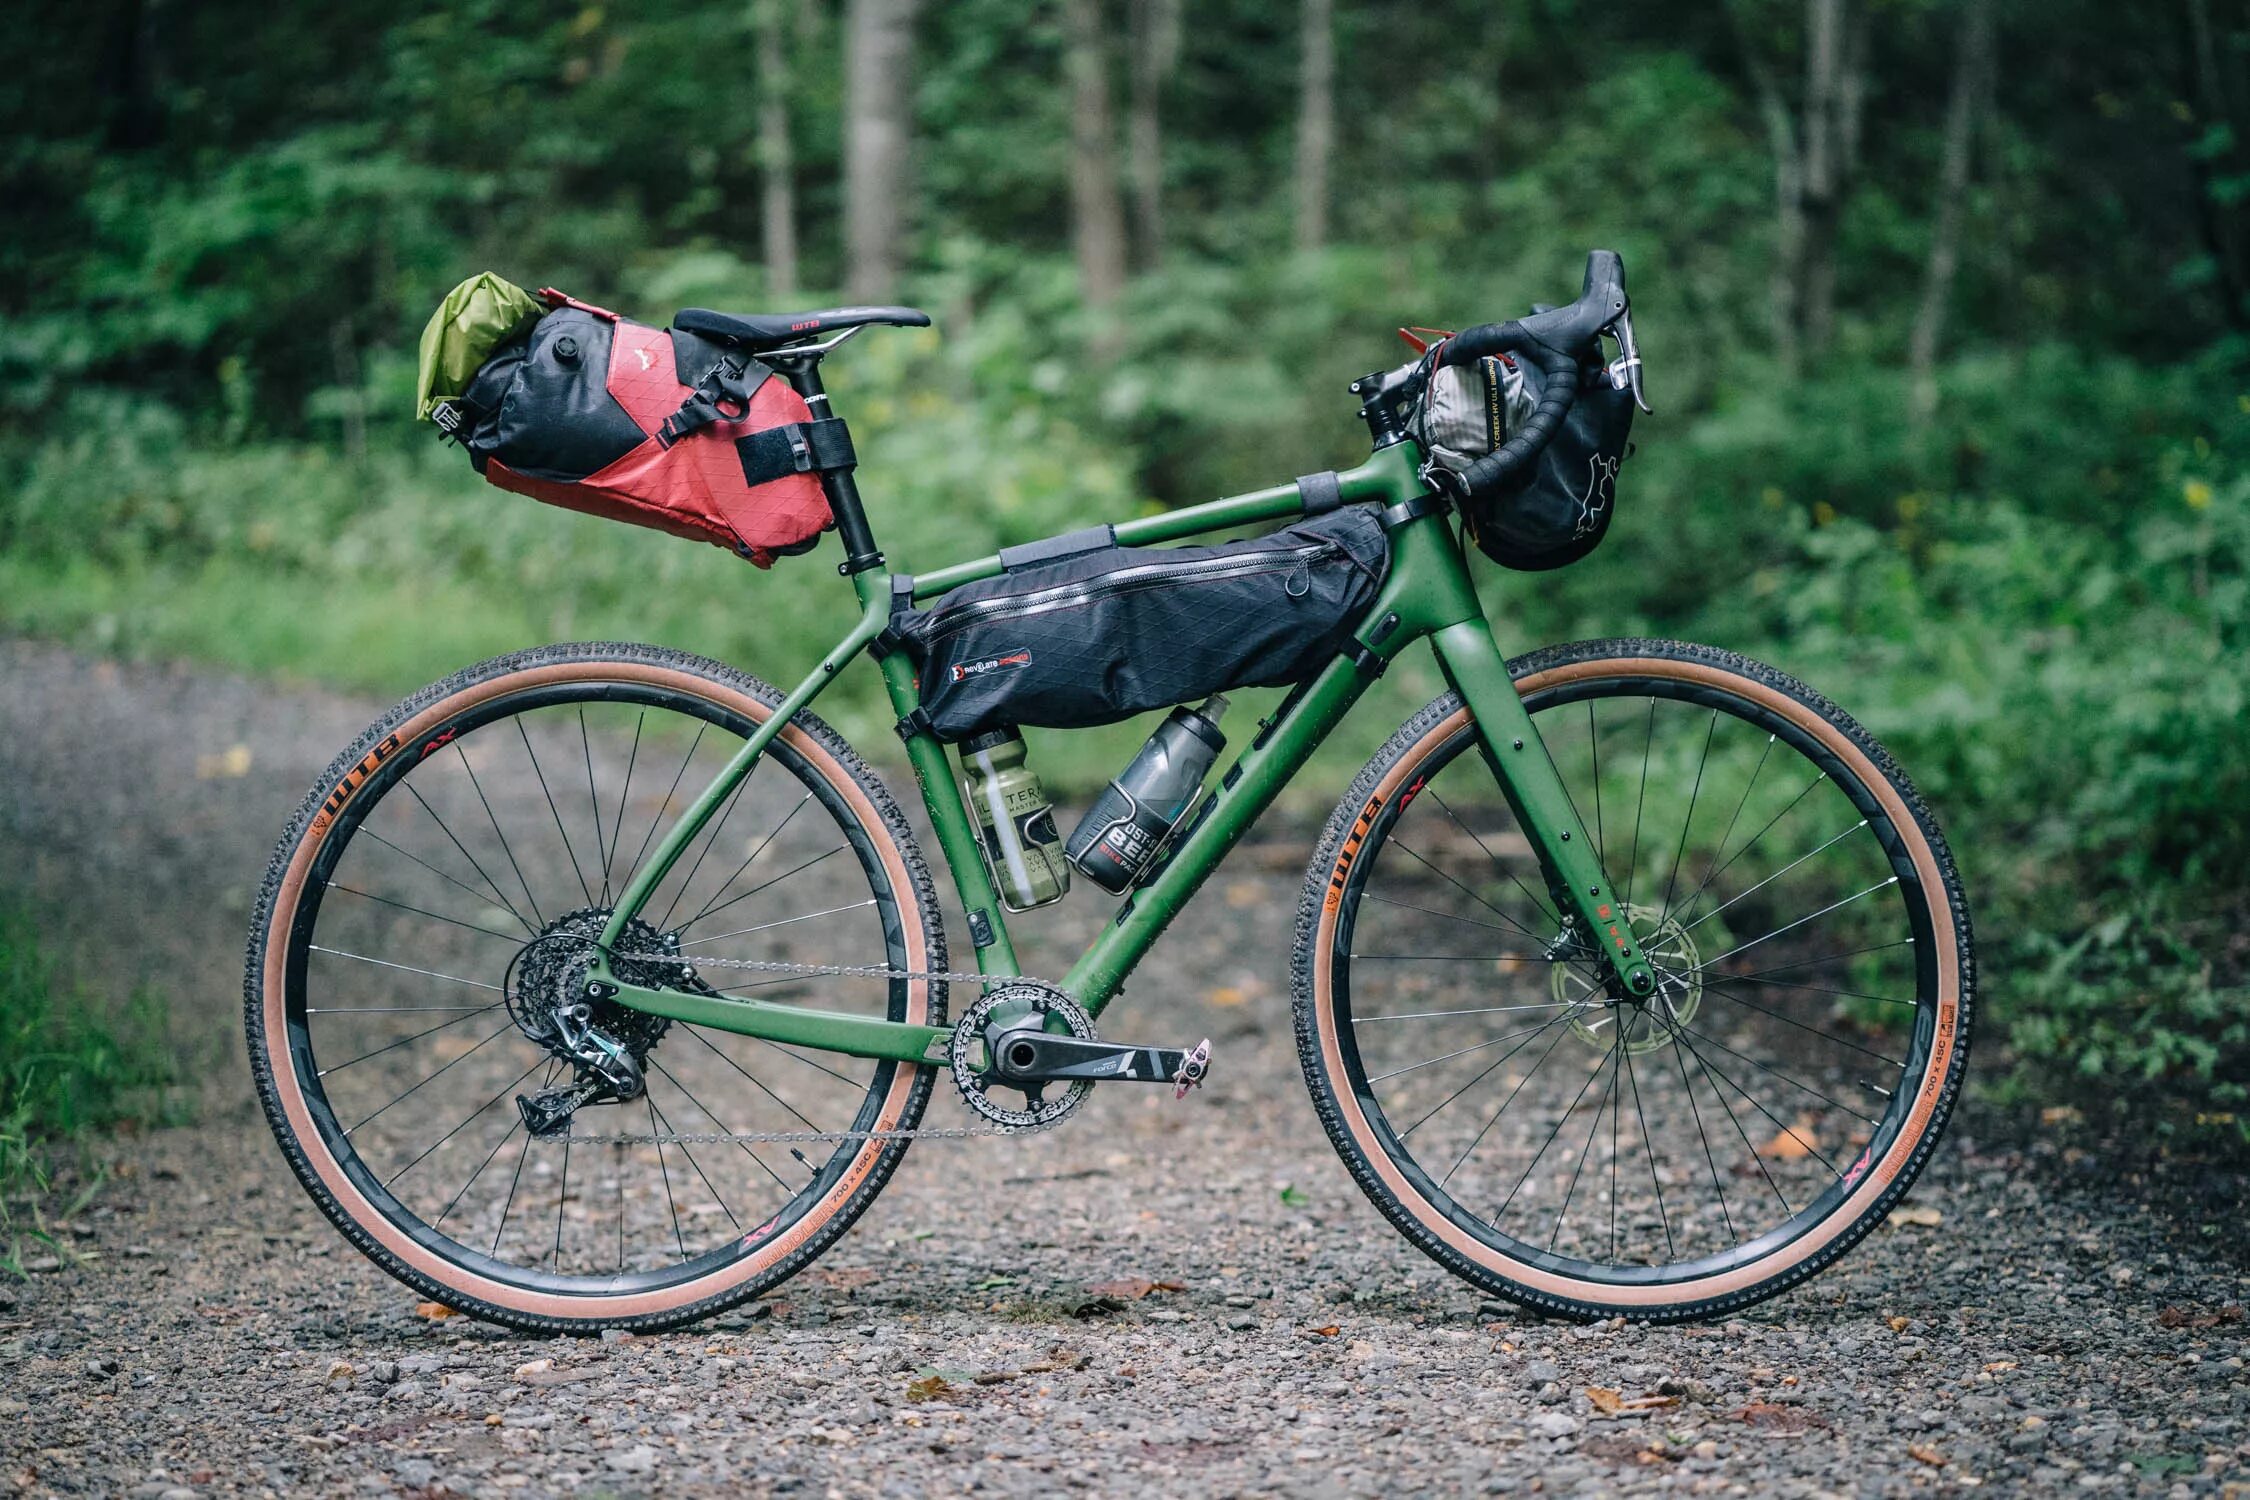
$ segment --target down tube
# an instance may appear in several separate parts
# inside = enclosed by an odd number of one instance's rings
[[[1165,869],[1147,886],[1136,892],[1071,970],[1062,987],[1097,1017],[1113,998],[1134,966],[1367,688],[1368,680],[1358,667],[1339,656],[1313,681],[1300,700],[1242,754],[1207,816],[1196,826]]]

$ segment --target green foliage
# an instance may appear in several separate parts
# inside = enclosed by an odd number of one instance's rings
[[[85,994],[58,990],[50,962],[37,947],[35,923],[21,907],[0,904],[0,1228],[10,1223],[12,1202],[45,1188],[55,1147],[87,1132],[169,1120],[164,1090],[176,1080],[173,1061],[165,1045],[161,1005],[146,991],[136,993],[115,1025],[105,1020]]]

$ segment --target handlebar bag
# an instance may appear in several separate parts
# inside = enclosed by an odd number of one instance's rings
[[[1369,507],[1348,507],[1268,535],[1219,545],[1139,549],[1114,546],[1107,527],[1001,553],[1010,571],[951,591],[926,610],[901,610],[891,630],[920,667],[921,714],[936,737],[954,742],[1000,725],[1066,728],[1099,725],[1233,688],[1290,685],[1312,676],[1330,659],[1374,599],[1389,566],[1388,538]]]
[[[1425,457],[1425,477],[1456,495],[1468,535],[1491,560],[1513,569],[1541,572],[1582,559],[1600,543],[1614,517],[1616,476],[1629,447],[1634,402],[1630,392],[1614,388],[1597,364],[1584,368],[1578,396],[1552,439],[1523,469],[1506,481],[1466,495],[1458,477],[1471,463],[1498,449],[1537,406],[1546,378],[1531,361],[1488,358],[1435,370],[1418,413],[1415,435]]]
[[[473,466],[494,486],[551,504],[713,543],[766,568],[780,555],[804,551],[833,523],[819,473],[854,463],[848,434],[841,420],[815,421],[805,400],[772,370],[723,344],[694,334],[645,326],[546,288],[539,295],[548,311],[481,365],[461,396],[437,403],[432,420],[467,448]]]

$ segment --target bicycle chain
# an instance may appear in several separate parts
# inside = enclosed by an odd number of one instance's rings
[[[880,1130],[660,1133],[643,1135],[571,1136],[576,1144],[595,1145],[771,1143],[775,1144],[807,1144],[862,1140],[899,1141],[1030,1136],[1057,1127],[1061,1119],[1045,1123],[1018,1127],[982,1126]],[[687,960],[675,953],[624,953],[613,957],[770,973],[794,974],[809,977],[867,977],[930,983],[991,985],[1015,983],[1044,983],[1025,976],[990,975],[979,972],[895,970],[883,965],[830,965],[712,957]]]

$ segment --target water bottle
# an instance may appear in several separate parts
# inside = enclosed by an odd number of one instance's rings
[[[967,777],[967,800],[977,822],[981,845],[1002,902],[1009,910],[1022,911],[1061,899],[1068,891],[1071,874],[1062,854],[1050,804],[1037,777],[1026,765],[1026,745],[1016,728],[1003,726],[965,740],[960,751]]]
[[[1147,871],[1190,806],[1208,771],[1227,741],[1216,726],[1227,702],[1222,695],[1213,695],[1197,708],[1176,707],[1076,827],[1066,849],[1069,861],[1102,888],[1114,894],[1125,892]]]

